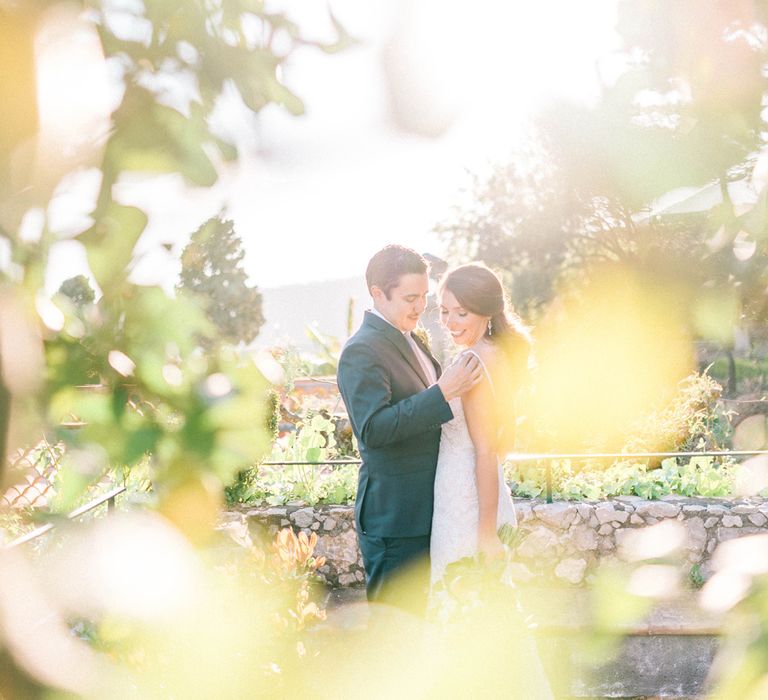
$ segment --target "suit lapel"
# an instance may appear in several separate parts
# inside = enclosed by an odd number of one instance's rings
[[[386,339],[392,343],[398,350],[425,386],[428,387],[429,383],[419,362],[404,335],[388,322],[369,312],[366,312],[364,317],[365,323],[382,333]]]
[[[434,357],[429,349],[419,336],[414,333],[411,333],[411,336],[414,340],[418,346],[425,354],[433,366],[435,370],[437,378],[439,379],[441,375],[442,369],[440,364]]]

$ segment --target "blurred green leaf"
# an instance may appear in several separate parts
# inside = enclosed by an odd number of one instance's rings
[[[119,204],[110,200],[105,208],[95,213],[96,223],[88,230],[79,236],[79,240],[85,245],[90,267],[101,289],[106,292],[119,286],[127,276],[127,268],[132,258],[134,248],[145,228],[148,220],[147,215],[138,208]]]
[[[217,181],[217,173],[204,149],[205,144],[214,140],[208,131],[204,114],[200,107],[191,104],[189,117],[184,115],[175,109],[158,103],[152,93],[144,88],[133,86],[126,91],[122,109],[115,119],[115,131],[108,144],[104,167],[114,172],[131,171],[169,173],[178,172],[191,184],[201,186],[211,186]],[[141,119],[136,118],[141,113]]]

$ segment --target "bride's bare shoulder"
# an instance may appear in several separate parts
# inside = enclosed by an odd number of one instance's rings
[[[467,351],[475,354],[487,365],[494,365],[498,360],[499,352],[498,348],[488,341],[483,340],[477,343]]]

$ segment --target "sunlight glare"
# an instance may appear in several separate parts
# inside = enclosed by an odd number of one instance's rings
[[[232,385],[228,377],[222,373],[215,373],[208,376],[205,381],[205,393],[212,398],[221,398],[229,394],[232,390]]]
[[[36,297],[36,309],[41,319],[47,328],[56,332],[61,331],[65,323],[65,317],[62,311],[49,299],[42,293]]]
[[[631,574],[628,585],[628,591],[635,595],[653,598],[660,598],[671,597],[680,591],[680,571],[677,566],[649,564],[638,568]]]
[[[726,612],[744,598],[750,587],[751,579],[746,575],[734,572],[721,572],[716,574],[709,579],[702,589],[699,599],[702,608],[711,612],[720,613]]]
[[[46,594],[35,575],[33,565],[17,550],[0,550],[0,633],[3,639],[4,654],[8,654],[34,679],[46,685],[78,695],[92,693],[100,665],[97,655],[87,644],[75,638],[61,613]]]
[[[598,59],[613,43],[614,2],[595,4],[571,3],[564,0],[545,0],[539,3],[503,3],[492,0],[480,0],[472,5],[470,18],[465,7],[436,0],[419,0],[404,7],[397,21],[392,42],[387,48],[385,64],[390,80],[395,117],[405,129],[432,136],[440,135],[464,112],[482,109],[486,126],[496,115],[525,114],[553,95],[590,100],[598,93]],[[491,131],[496,135],[506,127],[498,122]],[[488,136],[486,129],[475,137]]]
[[[678,522],[670,520],[665,520],[655,525],[631,530],[627,532],[627,536],[621,541],[620,550],[622,558],[628,561],[639,561],[666,557],[677,551],[686,543],[686,529]]]
[[[768,534],[758,534],[741,537],[721,543],[713,554],[712,561],[717,571],[741,574],[752,576],[768,573]]]
[[[44,139],[48,139],[70,152],[80,144],[90,142],[106,128],[108,117],[114,107],[109,85],[107,70],[99,39],[94,28],[84,21],[74,5],[56,4],[45,14],[36,37],[38,102],[41,128]]]
[[[41,208],[33,207],[26,212],[22,218],[18,233],[20,240],[29,243],[35,243],[40,240],[46,221],[44,212]]]
[[[269,382],[275,385],[282,385],[285,380],[285,373],[270,351],[262,350],[253,353],[253,360],[256,366],[259,370]]]
[[[173,364],[165,364],[162,369],[162,375],[165,381],[171,386],[178,387],[182,385],[183,381],[183,372],[179,367]]]
[[[194,550],[186,539],[160,515],[149,512],[116,515],[96,522],[86,531],[79,533],[68,547],[59,552],[50,567],[50,575],[68,608],[81,613],[113,614],[121,618],[154,621],[178,614],[194,600],[201,573]]]
[[[734,490],[736,496],[755,496],[768,487],[768,456],[763,455],[751,458],[742,463],[736,475],[736,482]]]
[[[118,350],[111,350],[108,355],[108,362],[113,369],[120,374],[125,377],[132,375],[136,366],[134,361],[124,353]]]

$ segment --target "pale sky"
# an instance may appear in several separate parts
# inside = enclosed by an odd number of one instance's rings
[[[253,283],[265,287],[361,275],[371,254],[387,243],[396,242],[441,255],[442,247],[430,229],[446,217],[469,181],[468,172],[482,172],[490,162],[501,160],[526,137],[526,121],[538,107],[555,96],[589,102],[596,96],[598,70],[604,73],[614,46],[615,0],[541,0],[537,3],[479,0],[470,5],[436,0],[332,0],[329,7],[361,44],[331,57],[308,48],[297,53],[284,73],[284,81],[305,100],[307,115],[297,119],[272,106],[251,120],[233,111],[223,116],[223,123],[235,130],[243,147],[239,164],[222,170],[219,183],[213,189],[189,191],[173,178],[154,178],[152,182],[124,188],[120,196],[127,202],[140,204],[151,213],[150,225],[139,244],[135,280],[174,286],[180,250],[196,226],[225,206],[246,246],[246,266]],[[382,59],[386,44],[390,44],[390,68],[400,76],[394,83],[411,116],[430,124],[451,123],[441,134],[428,138],[397,129],[391,117]],[[318,38],[330,35],[325,3],[308,0],[284,0],[290,17]],[[54,249],[47,288],[56,289],[62,280],[80,271],[83,257],[78,244],[66,242]],[[157,242],[173,243],[173,253],[158,252]]]

